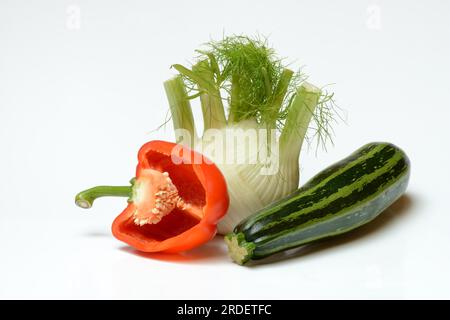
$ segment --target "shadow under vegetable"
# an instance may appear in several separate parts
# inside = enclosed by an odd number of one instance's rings
[[[222,237],[215,237],[215,238],[203,245],[199,247],[185,252],[175,253],[165,253],[163,252],[147,253],[139,251],[131,247],[127,246],[120,248],[121,250],[141,257],[146,258],[167,262],[178,263],[191,263],[201,261],[206,261],[211,262],[219,260],[223,260],[227,256],[225,243],[223,241]]]

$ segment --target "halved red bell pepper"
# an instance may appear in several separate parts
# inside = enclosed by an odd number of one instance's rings
[[[114,221],[112,225],[112,233],[118,239],[143,252],[177,252],[191,249],[204,243],[213,238],[216,232],[216,224],[227,212],[229,201],[225,179],[218,168],[210,161],[202,155],[183,146],[163,141],[151,141],[142,146],[138,154],[138,165],[136,171],[136,177],[131,180],[131,186],[99,186],[80,192],[76,197],[76,204],[83,208],[90,208],[96,198],[104,196],[124,196],[129,198],[127,207]]]

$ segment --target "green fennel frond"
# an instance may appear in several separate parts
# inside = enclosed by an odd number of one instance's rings
[[[177,64],[171,66],[179,72],[188,93],[188,99],[194,99],[204,94],[215,97],[227,104],[228,117],[225,121],[230,124],[235,123],[248,119],[253,119],[258,123],[269,128],[277,128],[280,132],[284,128],[289,110],[299,87],[305,82],[306,77],[301,70],[294,72],[289,69],[285,59],[278,56],[272,47],[270,47],[266,38],[261,36],[251,37],[240,35],[232,35],[217,41],[212,40],[204,44],[202,49],[196,51],[198,54],[190,68]],[[328,142],[332,142],[333,132],[332,125],[336,122],[335,116],[339,114],[333,98],[333,94],[323,91],[317,106],[312,112],[313,116],[313,125],[309,129],[306,138],[309,145],[314,139],[317,143],[316,150],[321,146],[325,149]]]

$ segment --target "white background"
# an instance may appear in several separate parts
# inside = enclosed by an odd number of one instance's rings
[[[1,1],[0,9],[0,298],[307,298],[450,298],[450,214],[448,205],[449,151],[450,3],[446,1],[163,1]],[[310,75],[310,81],[319,86],[331,84],[338,104],[348,112],[348,122],[336,127],[335,146],[326,153],[303,152],[301,156],[302,183],[327,165],[343,157],[367,142],[378,140],[394,142],[407,152],[412,162],[412,174],[408,194],[372,224],[338,240],[321,244],[281,262],[246,268],[230,263],[222,239],[218,238],[203,247],[182,255],[140,255],[110,235],[110,223],[126,204],[125,199],[101,199],[89,212],[78,208],[73,203],[74,194],[83,189],[98,184],[125,184],[132,177],[136,163],[136,153],[141,144],[152,139],[173,139],[170,123],[165,130],[151,132],[164,121],[168,107],[161,83],[175,73],[168,67],[174,63],[186,63],[200,44],[212,38],[219,39],[226,33],[270,35],[270,42],[282,56],[290,57]]]

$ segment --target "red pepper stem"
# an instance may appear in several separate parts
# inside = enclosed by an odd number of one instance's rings
[[[100,197],[108,196],[119,197],[126,197],[130,198],[132,194],[132,186],[97,186],[92,188],[85,190],[81,192],[76,195],[75,200],[76,205],[82,208],[87,209],[92,207],[94,200]]]

